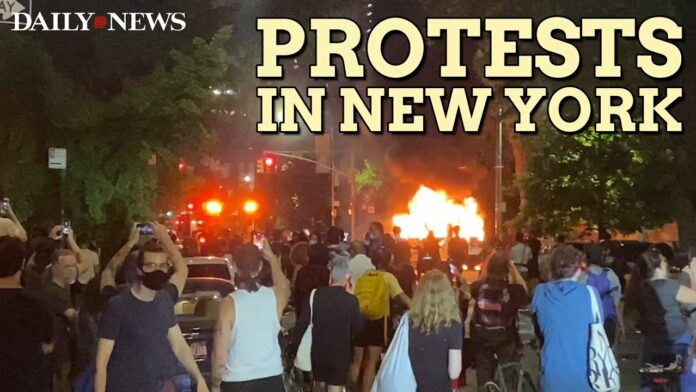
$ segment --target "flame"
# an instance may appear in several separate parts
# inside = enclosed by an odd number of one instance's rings
[[[484,240],[484,220],[478,212],[478,204],[473,197],[466,198],[462,204],[449,198],[445,191],[435,191],[422,185],[409,203],[408,207],[409,213],[395,215],[392,219],[393,225],[401,227],[402,231],[401,235],[405,238],[416,239],[426,238],[429,230],[434,231],[435,238],[447,238],[448,226],[460,226],[460,237],[470,240],[475,237],[479,240]]]

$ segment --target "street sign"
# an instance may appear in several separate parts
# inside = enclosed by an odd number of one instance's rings
[[[67,169],[67,150],[63,148],[49,148],[49,154],[48,165],[49,169]]]
[[[25,13],[32,14],[32,0],[0,0],[0,23],[9,24],[14,24],[14,15],[21,12]]]

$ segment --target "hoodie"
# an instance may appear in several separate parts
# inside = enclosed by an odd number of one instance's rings
[[[543,391],[586,392],[592,392],[588,379],[588,363],[589,331],[592,320],[590,297],[586,285],[572,280],[563,280],[546,283],[537,286],[532,303],[532,308],[538,322],[544,341],[541,352],[541,365],[542,369],[541,386]]]

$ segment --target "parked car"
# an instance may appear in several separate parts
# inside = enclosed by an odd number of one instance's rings
[[[220,301],[234,291],[234,286],[230,280],[211,277],[191,277],[187,279],[182,295],[175,305],[175,311],[179,325],[187,342],[191,348],[194,358],[206,381],[210,384],[211,368],[211,359],[215,330],[218,319],[218,306]],[[193,392],[197,389],[195,383],[180,363],[174,381],[177,392]]]
[[[190,278],[206,278],[206,277],[222,279],[230,281],[233,275],[233,271],[231,261],[226,258],[210,256],[206,257],[201,256],[197,257],[186,258],[189,271],[188,276]]]

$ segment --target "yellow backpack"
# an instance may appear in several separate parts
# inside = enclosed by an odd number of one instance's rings
[[[383,272],[373,270],[367,272],[357,281],[355,289],[355,295],[359,302],[360,309],[364,316],[369,320],[378,320],[387,316],[390,314],[389,301],[389,296]]]

